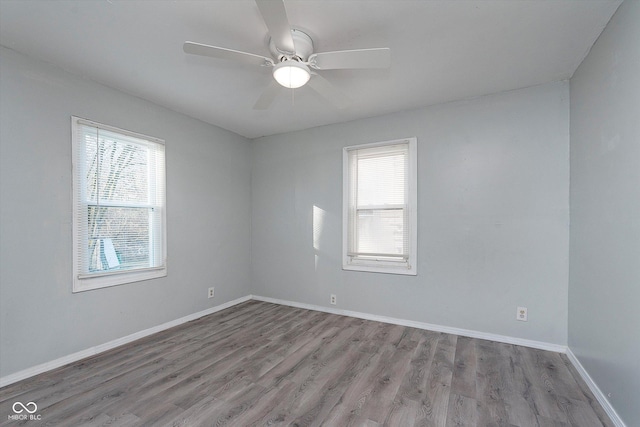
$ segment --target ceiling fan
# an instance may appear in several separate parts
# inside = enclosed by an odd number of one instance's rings
[[[372,48],[316,53],[310,36],[300,30],[291,28],[287,16],[283,0],[255,0],[267,27],[270,36],[269,47],[273,58],[221,47],[186,41],[183,46],[184,53],[237,61],[242,63],[266,67],[271,67],[274,79],[262,94],[254,105],[254,109],[263,110],[269,107],[282,87],[295,89],[307,85],[339,108],[344,108],[349,104],[349,100],[329,82],[317,73],[317,71],[336,69],[388,68],[390,64],[390,48]]]

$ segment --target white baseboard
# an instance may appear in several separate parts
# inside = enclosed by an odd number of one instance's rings
[[[329,313],[376,321],[427,330],[452,334],[522,346],[556,352],[561,353],[566,353],[567,346],[544,342],[513,337],[489,333],[452,327],[408,320],[376,315],[353,311],[301,303],[273,298],[252,295],[252,299],[267,302]]]
[[[157,326],[140,331],[112,341],[89,348],[39,365],[34,366],[0,378],[0,388],[24,379],[40,374],[82,359],[114,348],[153,334],[216,312],[247,301],[251,299],[251,294],[211,308],[176,319]]]
[[[567,348],[566,354],[568,358],[603,408],[616,427],[626,427],[625,423],[622,420],[604,394],[599,388],[575,355],[570,348]]]

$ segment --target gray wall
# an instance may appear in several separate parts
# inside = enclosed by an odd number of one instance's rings
[[[134,97],[77,77],[4,48],[0,48],[0,358],[0,377],[45,362],[250,294],[250,141],[235,134],[203,123]],[[71,158],[70,115],[76,115],[166,140],[168,223],[168,277],[160,279],[72,294],[71,199]],[[216,286],[216,299],[206,299],[208,286]]]
[[[569,347],[605,394],[611,393],[610,401],[630,427],[640,420],[638,397],[640,390],[640,13],[640,1],[624,1],[571,80],[571,220],[569,314]]]
[[[396,114],[258,139],[252,145],[252,282],[253,294],[329,307],[329,293],[337,294],[339,308],[566,345],[569,223],[569,83],[561,82]],[[416,277],[346,271],[341,270],[342,190],[342,146],[401,138],[418,137],[418,273]],[[528,323],[514,320],[518,304],[529,308]]]

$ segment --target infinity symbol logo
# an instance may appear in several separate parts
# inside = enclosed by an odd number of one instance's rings
[[[14,413],[19,414],[23,412],[23,411],[27,411],[29,414],[33,414],[37,411],[37,407],[36,403],[32,402],[28,402],[26,405],[18,401],[13,404],[12,408],[14,412]],[[34,409],[30,409],[31,406]],[[18,409],[15,408],[18,407]]]

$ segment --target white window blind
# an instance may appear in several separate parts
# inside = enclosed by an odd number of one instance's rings
[[[412,153],[415,149],[410,140],[401,140],[346,148],[344,157],[345,165],[345,250],[343,266],[347,269],[390,272],[394,269],[403,274],[414,274],[415,266],[412,267],[412,254],[415,258],[415,227],[412,223],[414,219],[415,195],[415,172],[411,165],[416,162],[412,157]]]
[[[165,178],[165,158],[163,141],[78,118],[73,117],[74,181],[74,291],[85,290],[152,278],[166,275]]]

